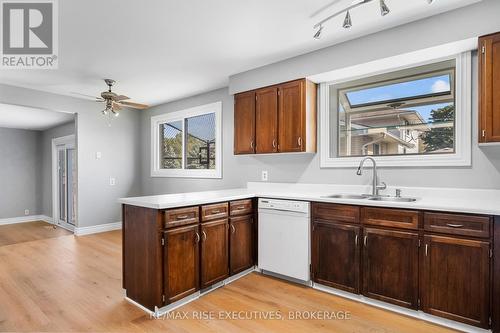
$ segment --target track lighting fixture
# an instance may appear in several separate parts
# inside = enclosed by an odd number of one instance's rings
[[[323,27],[324,26],[320,25],[318,30],[314,35],[313,37],[316,39],[320,39],[323,28]]]
[[[347,29],[352,27],[352,22],[349,10],[346,12],[346,16],[344,20],[343,27]]]
[[[434,3],[434,0],[427,0],[428,4],[430,4]]]
[[[380,5],[381,15],[384,16],[390,13],[390,10],[386,4],[384,0],[380,0]]]

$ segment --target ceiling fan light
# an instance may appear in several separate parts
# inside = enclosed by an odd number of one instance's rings
[[[320,25],[318,31],[314,34],[313,38],[316,39],[320,39],[322,33],[323,27],[324,26]]]
[[[381,15],[384,16],[390,13],[390,10],[386,4],[384,0],[380,0],[380,5]]]
[[[343,27],[343,28],[348,29],[352,27],[352,22],[351,18],[350,13],[348,10],[346,13],[346,16],[344,20]]]

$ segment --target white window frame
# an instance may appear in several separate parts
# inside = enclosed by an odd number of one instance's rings
[[[222,102],[217,102],[187,109],[151,117],[151,177],[170,177],[193,178],[222,178]],[[182,144],[183,146],[182,169],[164,169],[160,168],[160,135],[159,126],[164,123],[178,121],[182,121],[182,126],[183,134],[185,133],[185,124],[184,119],[211,113],[215,113],[215,147],[216,151],[215,162],[215,169],[184,169],[185,151],[184,143],[184,134]]]
[[[456,64],[455,83],[455,152],[451,154],[446,154],[375,156],[378,165],[385,167],[412,167],[449,166],[471,166],[472,128],[471,120],[472,112],[471,52],[467,51],[454,55],[436,56],[424,61],[413,55],[402,55],[398,57],[400,61],[394,61],[389,66],[386,61],[382,61],[378,64],[372,63],[368,66],[360,66],[358,70],[346,71],[339,71],[338,79],[320,84],[319,98],[320,114],[320,168],[334,168],[357,167],[364,156],[350,157],[336,157],[330,156],[331,148],[337,145],[338,135],[338,124],[334,123],[335,129],[330,128],[332,117],[330,107],[329,92],[330,86],[368,77],[410,68],[422,66],[449,60],[455,60]],[[396,67],[392,64],[405,64]]]

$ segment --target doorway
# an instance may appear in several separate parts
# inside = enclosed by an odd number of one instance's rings
[[[71,135],[64,137],[56,138],[52,140],[52,161],[53,205],[53,223],[63,228],[74,231],[77,221],[77,170],[75,142],[75,135]]]

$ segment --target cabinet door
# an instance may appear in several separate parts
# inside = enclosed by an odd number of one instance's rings
[[[439,316],[477,326],[487,328],[489,319],[489,287],[490,283],[489,274],[489,253],[490,243],[483,241],[470,240],[438,236],[424,236],[422,279],[422,305],[423,311]]]
[[[254,250],[253,238],[254,240],[253,229],[253,218],[250,214],[246,216],[236,217],[230,218],[230,255],[229,253],[230,261],[230,275],[235,274],[253,266],[254,262],[253,252]]]
[[[201,225],[201,287],[205,288],[228,277],[228,273],[229,269],[228,264],[228,228],[229,226],[227,218],[219,221],[208,222]]]
[[[166,296],[166,303],[172,303],[193,293],[199,289],[199,245],[200,237],[198,224],[190,226],[171,229],[165,232],[164,238],[165,242],[164,251],[164,292]]]
[[[363,243],[363,295],[369,297],[401,306],[416,309],[418,301],[418,234],[414,233],[366,228],[364,232]]]
[[[235,95],[234,122],[234,154],[251,154],[255,153],[255,92],[248,92]]]
[[[480,101],[479,110],[479,119],[480,123],[479,134],[479,142],[500,142],[500,33],[498,34],[481,37],[479,41],[479,97]]]
[[[313,281],[322,284],[354,293],[359,293],[360,249],[359,251],[360,228],[356,226],[332,223],[313,222],[312,251],[312,265]]]
[[[279,86],[279,152],[299,152],[304,151],[305,129],[306,116],[305,107],[305,79],[284,84]]]
[[[278,123],[278,104],[277,87],[272,87],[268,88],[260,89],[256,91],[256,122],[255,126],[256,130],[256,153],[273,153],[278,152],[278,139],[277,135]]]

